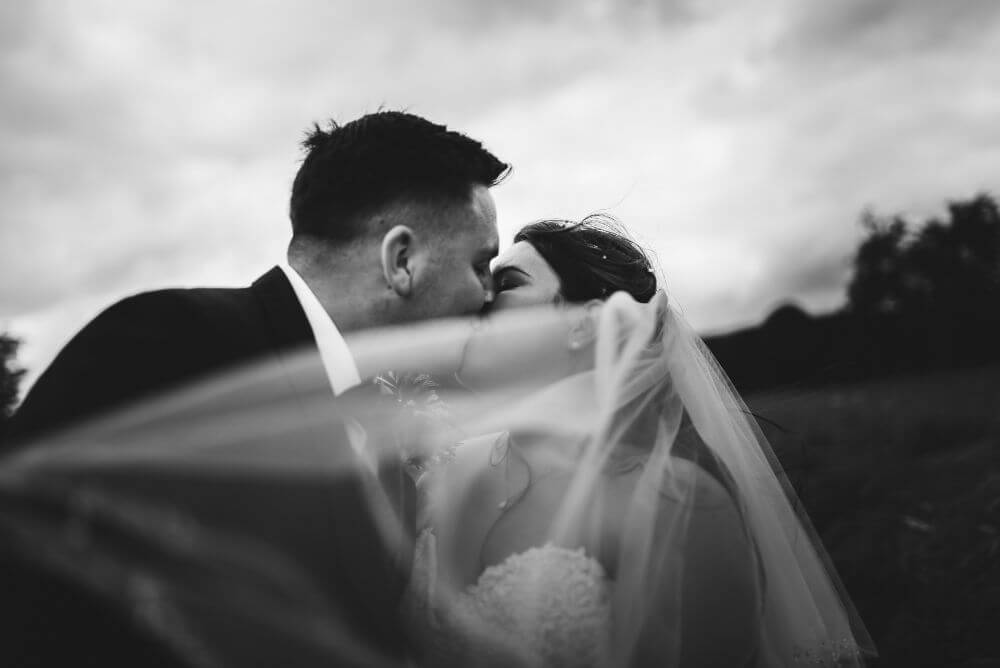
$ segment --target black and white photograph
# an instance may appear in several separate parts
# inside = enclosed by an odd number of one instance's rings
[[[790,0],[366,1],[9,0],[0,10],[0,666],[12,668],[147,666],[151,668],[589,668],[1000,667],[1000,4],[991,0]]]

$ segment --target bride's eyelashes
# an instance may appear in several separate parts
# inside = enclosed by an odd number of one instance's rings
[[[512,267],[508,267],[494,273],[493,279],[496,292],[500,292],[513,289],[522,286],[524,283],[523,272]]]
[[[494,279],[495,291],[499,293],[505,291],[518,287],[513,280],[508,277],[504,277],[499,280]]]

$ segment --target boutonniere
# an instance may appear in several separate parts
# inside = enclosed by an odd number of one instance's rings
[[[401,459],[412,474],[418,476],[435,465],[450,461],[458,444],[444,434],[453,434],[455,430],[450,420],[451,412],[438,393],[439,384],[430,374],[420,373],[399,374],[393,371],[386,371],[376,377],[374,381],[382,397],[394,403],[398,411],[392,430]],[[430,442],[436,434],[443,442]]]
[[[417,415],[423,415],[435,417],[444,417],[448,412],[447,406],[438,394],[437,389],[440,385],[428,374],[398,374],[393,371],[387,371],[377,376],[374,382],[379,388],[381,396],[393,398],[397,404]]]

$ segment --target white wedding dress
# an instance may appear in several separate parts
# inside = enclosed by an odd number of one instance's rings
[[[484,396],[463,410],[462,434],[487,434],[498,430],[530,435],[557,451],[568,447],[572,481],[547,508],[557,508],[548,537],[486,569],[469,586],[454,586],[469,579],[442,571],[435,533],[454,530],[454,517],[437,527],[432,520],[419,535],[403,612],[422,666],[567,666],[650,665],[863,666],[863,652],[873,654],[872,646],[805,516],[797,510],[778,463],[748,411],[696,334],[667,304],[665,295],[644,306],[619,293],[605,303],[595,326],[593,366],[540,382],[536,388],[523,381],[522,374],[572,367],[540,338],[535,346],[543,351],[523,361],[500,350],[507,342],[523,343],[528,336],[493,337],[477,343],[486,353],[462,355],[467,363],[495,358],[520,361],[508,375],[529,389]],[[610,462],[634,443],[645,453],[633,487],[611,505],[620,539],[613,581],[601,563],[581,548],[563,548],[566,528],[601,518],[602,476]],[[734,513],[714,515],[711,504],[700,506],[704,490],[671,453],[683,419],[688,419],[712,459],[731,481],[723,493]],[[445,501],[444,508],[476,508],[475,495],[463,497],[469,488]],[[736,513],[739,527],[714,530],[716,519]],[[738,549],[714,550],[716,544]]]
[[[413,630],[415,643],[422,651],[421,664],[429,666],[511,666],[596,667],[606,665],[610,646],[611,614],[610,584],[601,565],[581,548],[571,549],[548,544],[512,555],[502,562],[485,569],[474,584],[461,591],[449,594],[437,587],[436,537],[431,529],[425,529],[418,537],[406,608]]]

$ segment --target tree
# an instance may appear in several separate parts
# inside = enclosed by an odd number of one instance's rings
[[[880,217],[870,212],[863,214],[861,223],[867,231],[867,238],[860,244],[854,260],[854,273],[848,288],[848,311],[875,325],[872,333],[889,337],[879,355],[889,355],[887,349],[895,345],[898,355],[915,360],[929,360],[936,364],[949,364],[959,359],[969,360],[990,354],[990,340],[1000,328],[1000,211],[993,196],[983,193],[970,199],[948,202],[948,220],[931,219],[913,228],[899,216]]]
[[[848,304],[852,312],[861,315],[873,316],[894,313],[902,309],[903,295],[902,277],[907,229],[906,221],[897,216],[887,219],[879,217],[871,211],[862,213],[861,222],[868,235],[859,247],[854,260],[854,274],[848,287]]]
[[[25,370],[16,367],[15,362],[16,353],[21,341],[5,333],[0,333],[0,426],[11,415],[18,398],[19,384]]]
[[[1000,211],[995,200],[988,194],[980,194],[969,200],[950,202],[948,206],[949,218],[947,222],[931,219],[914,231],[900,216],[880,217],[870,212],[863,213],[861,223],[869,234],[859,247],[854,260],[854,273],[848,289],[849,308],[859,315],[881,315],[925,309],[969,312],[982,308],[1000,292]]]

